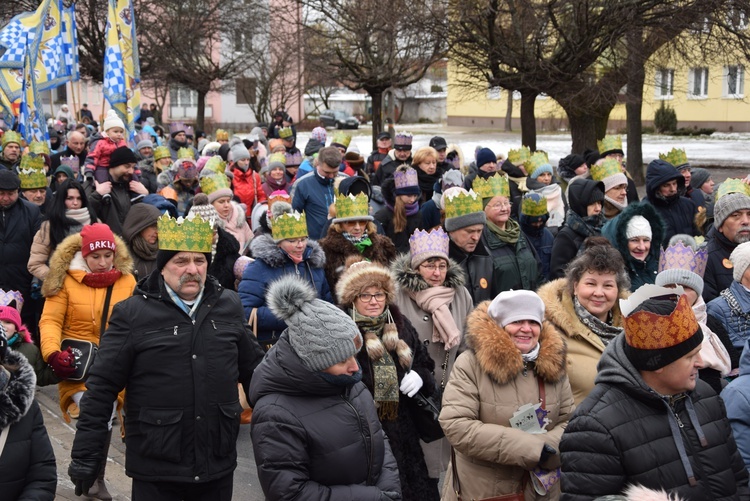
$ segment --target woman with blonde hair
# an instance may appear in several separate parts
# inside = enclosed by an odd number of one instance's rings
[[[435,184],[440,181],[440,179],[447,169],[443,167],[438,166],[438,153],[434,148],[427,146],[418,149],[414,154],[412,160],[412,167],[417,171],[419,187],[421,191],[421,195],[419,200],[420,204],[424,203],[432,198]]]

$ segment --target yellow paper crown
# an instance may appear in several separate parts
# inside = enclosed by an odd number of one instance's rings
[[[0,141],[0,145],[4,148],[7,144],[11,143],[15,143],[19,145],[19,146],[23,144],[21,135],[18,132],[12,131],[5,132]]]
[[[194,160],[194,156],[192,151],[188,148],[181,148],[178,150],[177,157],[179,159],[189,159]]]
[[[294,138],[294,132],[292,128],[290,127],[282,127],[281,129],[280,127],[278,134],[279,134],[279,138],[283,140],[293,140]]]
[[[211,156],[204,166],[202,172],[207,170],[212,171],[217,174],[225,175],[226,163],[219,155],[215,155]]]
[[[153,152],[155,162],[161,160],[159,159],[167,158],[171,158],[171,155],[168,147],[166,146],[159,146],[154,149],[154,154]]]
[[[593,165],[590,170],[591,178],[596,181],[602,181],[606,178],[619,174],[623,174],[621,164],[615,159],[610,158],[602,161],[601,163]]]
[[[222,129],[218,129],[216,132],[216,140],[219,141],[228,141],[229,137],[229,135],[228,131]]]
[[[158,236],[158,248],[161,250],[167,250],[191,252],[208,253],[212,252],[213,230],[210,221],[204,220],[198,215],[191,217],[174,219],[165,214],[157,220]]]
[[[750,197],[750,186],[746,184],[740,179],[729,178],[722,182],[719,186],[717,190],[716,201],[717,203],[722,197],[731,193],[740,193]]]
[[[305,213],[291,212],[293,213],[284,213],[277,217],[272,219],[272,233],[273,239],[278,241],[288,239],[302,238],[308,236],[306,217]]]
[[[654,350],[670,348],[683,342],[695,335],[699,328],[698,324],[692,309],[687,300],[687,296],[683,294],[679,297],[676,307],[670,315],[662,315],[645,311],[639,311],[631,314],[624,319],[624,325],[627,344],[634,348],[642,350]]]
[[[200,187],[202,192],[208,195],[222,189],[230,189],[230,183],[226,175],[222,173],[216,173],[216,174],[204,176],[200,178]]]
[[[597,141],[598,150],[600,154],[604,155],[603,154],[617,150],[623,151],[622,144],[622,138],[619,136],[606,136],[601,140]]]
[[[538,195],[535,198],[532,194],[528,194],[523,197],[521,205],[521,213],[528,216],[536,217],[548,214],[547,200],[545,197]]]
[[[483,212],[482,200],[472,189],[468,193],[460,192],[454,197],[447,197],[444,201],[446,219],[465,215],[478,212]]]
[[[523,146],[519,149],[512,149],[508,151],[508,160],[512,163],[516,165],[521,165],[525,163],[531,156],[531,150],[527,146]]]
[[[50,155],[50,150],[49,146],[47,142],[37,141],[32,141],[29,145],[29,151],[30,153]]]
[[[347,195],[338,194],[335,201],[336,215],[336,219],[364,217],[369,216],[369,201],[367,195],[363,193],[359,193],[356,196],[351,194]]]
[[[46,174],[44,170],[45,162],[41,154],[29,153],[22,156],[19,171],[20,187],[22,190],[27,189],[47,188],[47,183]]]
[[[659,152],[659,159],[666,161],[675,167],[678,168],[684,165],[688,164],[688,159],[685,150],[683,149],[672,148],[672,150],[665,154]]]
[[[473,191],[477,194],[480,199],[489,198],[500,196],[509,197],[510,195],[509,185],[507,177],[503,173],[498,172],[486,179],[476,176],[472,184]]]
[[[337,144],[343,146],[345,149],[349,147],[352,138],[350,134],[342,131],[336,131],[333,135],[331,145]]]
[[[276,152],[268,156],[267,160],[267,164],[270,166],[272,163],[277,162],[281,163],[283,167],[284,166],[286,165],[286,154],[283,152]]]
[[[547,154],[543,152],[534,152],[529,159],[524,162],[524,165],[527,173],[530,177],[534,178],[533,173],[541,166],[550,164]]]

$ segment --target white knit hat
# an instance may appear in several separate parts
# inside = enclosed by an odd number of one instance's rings
[[[750,242],[745,242],[737,246],[730,256],[730,260],[733,266],[733,277],[736,282],[741,282],[742,278],[750,263]]]
[[[640,215],[634,215],[629,221],[626,228],[626,238],[629,239],[639,237],[645,237],[652,238],[652,229],[647,219]]]
[[[494,320],[497,324],[503,327],[513,322],[525,320],[533,321],[541,325],[543,321],[545,312],[545,306],[543,301],[535,292],[524,290],[512,290],[508,291],[503,291],[494,298],[487,309],[488,316]]]
[[[103,129],[106,133],[106,131],[115,127],[121,127],[124,131],[125,127],[123,121],[119,117],[113,108],[107,111],[107,113],[103,125]]]

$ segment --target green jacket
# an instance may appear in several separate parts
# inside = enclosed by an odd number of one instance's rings
[[[544,281],[540,259],[521,230],[518,241],[514,244],[510,244],[503,241],[493,232],[486,226],[483,232],[482,239],[492,258],[493,265],[492,297],[503,291],[523,289],[535,291]]]

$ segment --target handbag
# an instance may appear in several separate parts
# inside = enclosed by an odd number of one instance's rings
[[[90,369],[94,362],[98,349],[98,345],[90,341],[68,338],[61,341],[61,352],[70,348],[75,358],[76,371],[67,379],[73,381],[85,381],[89,374]],[[103,335],[106,328],[113,286],[111,284],[107,289],[103,309],[100,328],[100,340]]]
[[[441,381],[440,387],[436,389],[434,393],[428,397],[421,393],[421,391],[411,398],[411,414],[420,439],[425,443],[429,443],[440,439],[444,437],[444,433],[438,421],[442,405],[442,397],[445,385],[445,380],[450,353],[447,349],[443,374]]]

